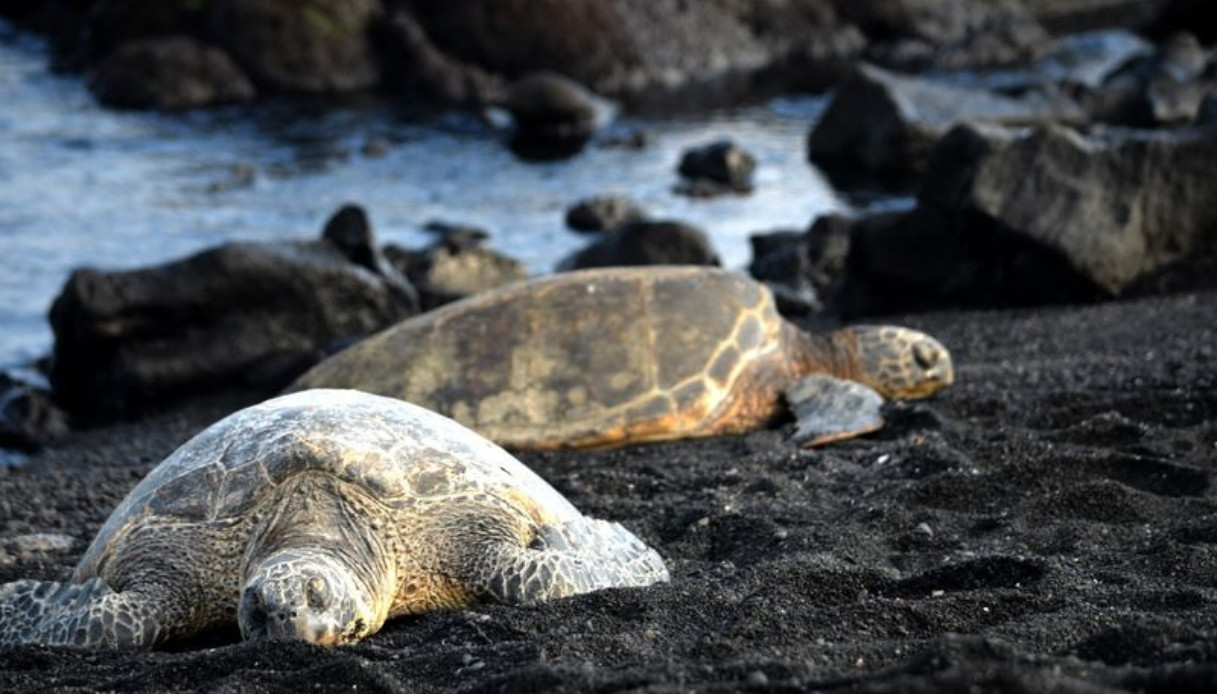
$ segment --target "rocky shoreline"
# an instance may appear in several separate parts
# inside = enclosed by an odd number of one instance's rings
[[[92,2],[20,0],[2,8],[7,17],[55,39],[62,66],[90,71],[95,91],[105,102],[124,107],[189,108],[283,93],[329,95],[378,89],[405,96],[424,96],[448,103],[475,104],[499,100],[512,82],[537,71],[559,71],[603,96],[663,108],[721,103],[794,88],[824,88],[837,82],[857,59],[904,71],[978,69],[1025,64],[1051,50],[1053,34],[1117,27],[1164,37],[1178,31],[1203,31],[1213,10],[1195,0],[1072,0],[1046,3],[1038,0],[855,2],[851,0],[785,0],[763,3],[730,0],[693,4],[670,1],[626,0],[574,3],[551,1],[506,5],[485,1],[363,0],[297,3],[286,0],[247,2]]]

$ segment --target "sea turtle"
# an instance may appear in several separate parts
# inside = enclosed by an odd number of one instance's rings
[[[585,517],[558,492],[505,451],[450,419],[398,400],[351,391],[317,390],[277,398],[233,414],[198,434],[155,468],[114,511],[82,558],[70,582],[18,581],[0,586],[0,649],[30,643],[92,647],[150,646],[236,621],[245,639],[278,638],[333,644],[354,642],[374,632],[394,616],[468,604],[483,598],[509,602],[541,601],[609,587],[649,585],[669,578],[661,557],[621,525]]]
[[[800,419],[795,439],[805,445],[816,445],[878,429],[882,398],[914,398],[932,394],[952,383],[953,369],[948,351],[935,339],[914,330],[891,326],[854,326],[823,335],[802,331],[780,317],[768,288],[739,274],[711,267],[654,266],[576,271],[510,285],[398,323],[326,359],[301,376],[288,388],[341,387],[394,396],[448,415],[506,447],[516,449],[590,448],[746,431],[770,424],[791,408]]]

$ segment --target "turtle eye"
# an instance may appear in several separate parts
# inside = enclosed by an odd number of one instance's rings
[[[938,362],[940,357],[939,350],[929,345],[922,343],[916,343],[913,349],[913,355],[916,362],[922,369],[929,369],[934,367]]]
[[[306,585],[306,595],[309,606],[315,609],[324,609],[329,606],[331,599],[331,591],[329,585],[323,578],[315,576],[309,579]]]

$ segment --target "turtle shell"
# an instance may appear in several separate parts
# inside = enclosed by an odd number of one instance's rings
[[[323,472],[362,487],[390,508],[404,508],[423,498],[460,494],[469,491],[511,490],[513,498],[530,500],[541,519],[560,521],[581,517],[577,509],[547,483],[504,450],[452,420],[406,402],[354,391],[317,389],[276,398],[232,414],[192,438],[150,472],[111,514],[80,562],[78,572],[86,572],[108,553],[112,538],[132,522],[152,516],[185,523],[237,521],[288,478],[307,471]]]
[[[783,362],[782,322],[768,288],[736,273],[709,267],[656,266],[585,270],[512,285],[406,320],[325,360],[296,381],[292,389],[342,386],[400,398],[442,412],[508,447],[543,448],[604,445],[704,433],[721,421],[741,393],[748,394],[758,362]]]

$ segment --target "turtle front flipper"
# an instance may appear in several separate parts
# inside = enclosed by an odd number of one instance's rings
[[[639,587],[669,580],[668,570],[659,554],[618,523],[586,518],[540,527],[532,543],[525,548],[504,543],[493,555],[492,561],[484,565],[485,574],[477,578],[478,587],[500,601],[514,603],[535,603],[612,587]]]
[[[66,583],[30,580],[21,580],[0,586],[0,651],[31,644],[101,648],[148,647],[164,640],[174,632],[173,618],[183,613],[158,591],[134,590],[115,591],[101,579],[94,577],[80,583]]]
[[[822,375],[812,375],[802,379],[785,391],[787,402],[797,421],[796,430],[790,439],[804,448],[813,447],[869,433],[879,429],[885,424],[881,414],[882,396],[873,389],[860,383]]]

